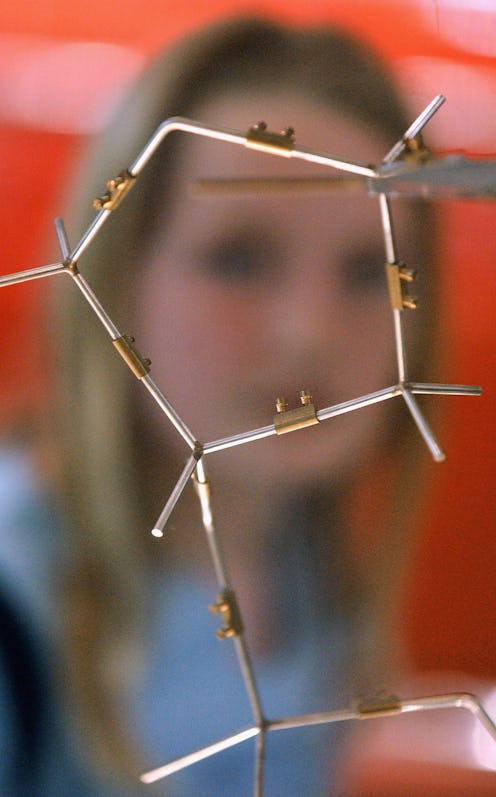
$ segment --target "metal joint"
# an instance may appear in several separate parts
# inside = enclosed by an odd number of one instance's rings
[[[361,715],[368,717],[374,715],[387,714],[401,712],[401,701],[395,695],[380,695],[366,699],[359,699],[355,706],[356,711]]]
[[[224,625],[216,631],[216,636],[221,640],[238,636],[243,633],[243,625],[240,611],[234,591],[230,589],[226,589],[218,596],[217,603],[209,605],[209,610],[214,614],[222,616]]]
[[[121,356],[138,379],[142,379],[150,370],[151,362],[148,358],[144,358],[138,351],[134,345],[135,340],[133,336],[124,335],[114,340],[113,344]]]
[[[276,434],[281,435],[292,431],[319,423],[316,413],[316,408],[312,401],[312,395],[307,391],[303,389],[300,393],[301,406],[291,410],[287,409],[288,405],[286,399],[281,397],[276,400],[276,413],[273,420]]]
[[[295,144],[294,129],[289,127],[279,133],[269,131],[265,122],[262,121],[249,128],[246,138],[246,145],[247,147],[287,157],[291,157],[291,153]]]
[[[118,176],[107,181],[106,185],[107,189],[106,193],[93,201],[93,207],[98,210],[114,210],[118,207],[133,185],[137,177],[133,175],[128,171],[123,169]]]
[[[403,263],[386,263],[386,270],[389,295],[391,306],[393,310],[402,310],[405,308],[416,309],[417,305],[417,300],[414,296],[410,295],[407,289],[405,289],[405,283],[408,285],[412,283],[416,276],[415,270],[407,268]]]

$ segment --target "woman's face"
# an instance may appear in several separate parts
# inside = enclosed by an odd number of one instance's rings
[[[276,397],[285,396],[290,408],[297,406],[301,389],[310,390],[319,409],[390,385],[397,381],[391,316],[384,273],[385,259],[378,203],[361,188],[292,190],[290,181],[277,191],[267,185],[257,192],[230,187],[222,191],[199,189],[197,180],[253,178],[336,177],[336,171],[195,136],[183,137],[175,188],[166,208],[155,197],[164,219],[148,249],[144,276],[139,288],[137,329],[139,348],[152,359],[152,376],[196,437],[203,443],[272,423]],[[380,435],[387,424],[388,402],[331,419],[314,428],[243,446],[238,461],[243,464],[243,478],[256,478],[261,473],[278,482],[342,475]],[[296,143],[366,163],[378,163],[394,141],[375,141],[365,129],[305,98],[262,93],[245,96],[226,96],[206,102],[196,113],[196,119],[245,131],[262,118],[276,131],[290,124],[296,129]],[[160,422],[167,438],[183,446],[162,415]],[[405,214],[397,226],[400,257],[402,240],[406,237]]]

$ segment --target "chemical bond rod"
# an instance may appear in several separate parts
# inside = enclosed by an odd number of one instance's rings
[[[440,94],[435,97],[413,122],[402,137],[392,148],[383,159],[382,164],[388,164],[393,163],[404,151],[407,146],[408,141],[411,140],[420,133],[423,128],[445,101],[445,97]]]
[[[161,124],[157,129],[129,169],[129,171],[133,176],[137,176],[167,135],[174,131],[181,131],[215,139],[230,143],[245,145],[247,141],[247,136],[239,131],[223,127],[216,127],[180,117],[172,117]],[[378,172],[372,167],[355,163],[328,153],[304,147],[294,146],[290,153],[290,157],[328,166],[343,171],[352,173],[366,177],[376,177]],[[273,149],[271,154],[278,154]]]
[[[57,217],[54,222],[55,227],[60,249],[64,260],[68,259],[70,255],[70,246],[66,230],[65,225],[61,217]]]
[[[258,735],[261,730],[257,727],[252,727],[247,729],[196,751],[146,773],[141,776],[140,780],[144,783],[150,784],[212,756],[243,742]]]
[[[365,395],[361,397],[343,402],[328,408],[318,410],[316,414],[319,421],[325,420],[370,405],[398,396],[402,392],[400,386],[396,385]]]
[[[202,521],[206,534],[210,552],[214,567],[217,582],[221,590],[227,589],[231,588],[230,580],[228,575],[223,552],[215,527],[211,505],[210,483],[206,473],[206,468],[202,457],[197,463],[196,470],[194,474],[196,492],[200,502],[202,517]]]
[[[164,395],[150,375],[146,374],[140,380],[145,386],[158,404],[169,420],[187,444],[193,450],[196,448],[197,442],[190,430]]]
[[[281,730],[320,724],[329,724],[340,721],[361,720],[371,719],[403,713],[420,712],[450,708],[463,708],[468,710],[480,721],[496,742],[496,725],[481,703],[475,696],[468,693],[453,693],[393,701],[395,705],[386,709],[378,707],[376,711],[363,712],[358,709],[347,709],[303,715],[293,717],[267,721],[266,726],[267,730]]]
[[[263,797],[266,750],[266,731],[265,727],[262,727],[260,732],[256,739],[255,758],[254,797]]]
[[[97,234],[110,214],[110,210],[104,209],[99,211],[95,218],[93,220],[77,245],[70,253],[68,257],[71,261],[76,262],[78,261],[82,253],[86,250]]]
[[[396,385],[344,402],[317,411],[316,414],[319,421],[325,420],[372,404],[392,398],[401,394],[402,390],[400,385]],[[258,440],[276,434],[274,425],[271,425],[229,437],[207,443],[203,447],[203,454],[209,454],[229,448]]]
[[[435,461],[440,462],[444,461],[445,455],[434,436],[415,399],[408,388],[403,387],[401,392],[407,406],[419,430],[431,453]]]
[[[0,287],[4,287],[20,283],[53,275],[54,274],[62,273],[65,271],[65,267],[63,263],[58,262],[56,263],[21,271],[16,273],[0,276]]]
[[[458,385],[431,383],[423,383],[409,382],[406,386],[412,393],[421,394],[461,395],[482,395],[482,387],[475,385]]]
[[[112,340],[116,340],[121,337],[121,333],[111,319],[104,309],[99,300],[85,279],[80,272],[72,273],[69,272],[76,284],[106,329]]]
[[[195,457],[191,455],[187,462],[158,519],[151,533],[156,537],[162,537],[168,520],[176,504],[183,492],[196,466],[197,462]]]
[[[397,257],[392,217],[389,200],[385,194],[379,194],[379,201],[384,242],[387,262],[392,265],[397,263]],[[402,310],[393,309],[394,332],[397,364],[398,370],[398,378],[401,383],[407,381],[406,353],[404,336]]]
[[[199,458],[194,475],[196,491],[200,501],[202,513],[202,519],[218,584],[222,591],[232,589],[220,541],[215,527],[211,505],[210,486],[203,458]],[[262,726],[264,721],[259,692],[256,683],[253,667],[246,642],[243,633],[233,638],[235,648],[240,668],[251,705],[254,719],[258,726]]]

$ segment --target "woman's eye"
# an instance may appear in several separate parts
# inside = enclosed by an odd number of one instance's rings
[[[385,258],[383,249],[379,247],[360,247],[343,254],[340,272],[341,284],[348,293],[375,291],[384,287],[385,283],[384,270],[384,264]]]
[[[198,262],[203,273],[215,279],[229,283],[249,283],[268,276],[271,270],[272,253],[270,245],[254,232],[244,232],[244,233],[225,236],[204,246],[198,257]]]

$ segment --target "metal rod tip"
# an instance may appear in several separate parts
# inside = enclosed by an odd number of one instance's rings
[[[151,532],[152,535],[157,538],[162,538],[164,535],[163,531],[161,529],[157,528],[153,528]]]

